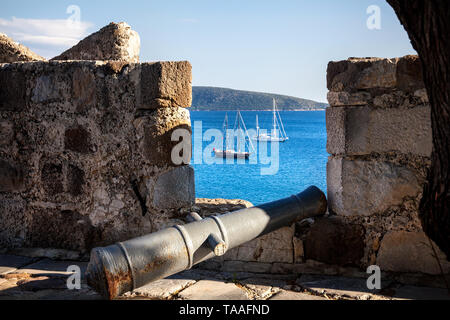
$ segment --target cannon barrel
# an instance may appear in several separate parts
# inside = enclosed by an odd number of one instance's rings
[[[307,218],[322,215],[326,212],[327,206],[326,198],[322,191],[316,187],[310,187],[304,191],[287,198],[218,216],[210,216],[203,219],[194,213],[190,217],[194,222],[183,225],[174,226],[154,233],[106,247],[92,249],[89,263],[86,274],[88,284],[102,295],[110,299],[159,279],[169,276],[190,268],[196,264],[216,256],[222,255],[228,250],[285,226],[289,226],[293,223]]]

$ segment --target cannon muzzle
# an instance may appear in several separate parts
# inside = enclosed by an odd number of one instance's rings
[[[218,216],[212,216],[203,219],[194,213],[190,217],[193,222],[183,225],[178,225],[144,236],[102,248],[94,248],[91,252],[90,262],[86,273],[88,284],[105,297],[112,299],[124,293],[147,284],[153,281],[164,278],[190,268],[194,265],[213,257],[222,255],[228,250],[285,226],[290,226],[295,222],[311,217],[322,215],[326,212],[327,206],[326,198],[322,191],[316,187],[310,187],[304,191],[291,197]]]

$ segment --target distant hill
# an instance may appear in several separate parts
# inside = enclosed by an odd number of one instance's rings
[[[300,98],[288,96],[266,93],[237,90],[224,88],[213,87],[193,86],[192,90],[193,100],[191,110],[250,110],[272,110],[273,100],[274,97],[277,103],[278,109],[286,111],[291,110],[315,110],[327,108],[328,104]]]

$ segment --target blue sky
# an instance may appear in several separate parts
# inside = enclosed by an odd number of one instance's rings
[[[0,32],[6,33],[45,57],[53,57],[81,39],[112,21],[125,21],[141,35],[141,61],[172,60],[189,60],[193,66],[193,85],[217,86],[238,89],[284,94],[326,102],[326,69],[328,61],[345,59],[349,57],[395,57],[415,53],[406,34],[390,6],[380,0],[277,0],[226,0],[105,1],[101,0],[79,1],[48,1],[2,0],[0,14]],[[380,7],[381,30],[368,30],[366,22],[370,15],[366,11],[371,4]],[[79,6],[81,15],[81,27],[76,30],[68,30],[66,20],[71,14],[66,11],[70,5]]]

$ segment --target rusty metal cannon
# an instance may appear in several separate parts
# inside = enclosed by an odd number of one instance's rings
[[[327,206],[326,198],[322,191],[316,187],[310,187],[304,191],[291,197],[218,216],[211,216],[203,219],[194,212],[190,217],[193,222],[183,225],[178,225],[144,236],[102,248],[94,248],[91,252],[90,262],[86,273],[88,284],[105,297],[112,299],[126,292],[190,268],[194,265],[213,257],[223,255],[228,250],[285,226],[307,218],[325,214]]]

